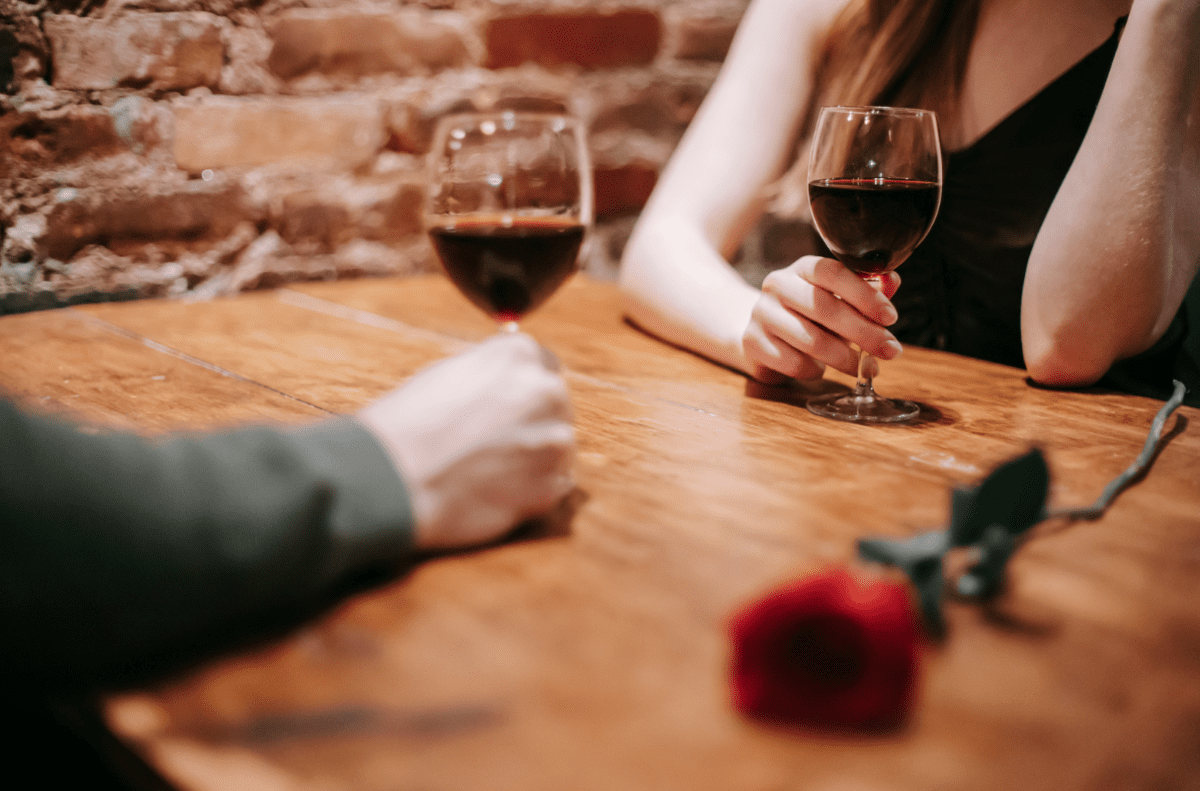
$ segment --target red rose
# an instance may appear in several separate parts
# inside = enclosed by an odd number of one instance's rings
[[[877,578],[862,579],[839,567],[808,577],[776,590],[735,615],[730,628],[733,642],[731,677],[734,706],[741,712],[766,719],[826,728],[875,729],[895,726],[903,720],[911,704],[916,673],[918,626],[906,584]]]

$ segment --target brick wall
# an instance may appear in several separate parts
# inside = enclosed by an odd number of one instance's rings
[[[0,0],[0,250],[0,313],[92,300],[187,294],[203,297],[297,280],[427,271],[435,265],[419,226],[423,163],[433,121],[447,111],[475,108],[545,109],[575,113],[589,124],[596,174],[598,228],[585,266],[598,277],[612,277],[622,245],[663,164],[711,85],[746,0],[396,0],[358,3],[328,0]]]

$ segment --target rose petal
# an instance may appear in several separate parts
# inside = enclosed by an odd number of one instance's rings
[[[843,568],[834,568],[781,587],[743,609],[731,622],[732,643],[731,688],[735,709],[752,716],[798,724],[831,728],[878,728],[902,723],[911,705],[915,685],[918,630],[909,592],[905,584],[883,579],[862,580]]]

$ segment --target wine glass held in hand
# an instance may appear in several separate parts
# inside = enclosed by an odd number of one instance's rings
[[[820,111],[813,138],[808,187],[813,224],[835,257],[865,280],[879,288],[881,276],[899,266],[926,236],[936,218],[942,191],[942,159],[939,133],[935,114],[929,111],[886,107],[825,107]],[[807,401],[807,408],[815,414],[853,422],[884,423],[904,422],[915,418],[921,410],[915,402],[878,397],[874,392],[871,373],[875,366],[869,354],[859,350],[858,382],[851,394],[818,396]]]
[[[443,118],[435,129],[431,160],[424,224],[447,276],[468,299],[510,331],[517,331],[517,320],[544,303],[578,268],[580,247],[592,218],[592,176],[584,129],[579,120],[558,114],[499,111],[491,113],[456,114]]]

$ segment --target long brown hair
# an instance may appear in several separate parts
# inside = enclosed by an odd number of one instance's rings
[[[814,109],[832,104],[849,105],[879,104],[929,109],[946,113],[952,110],[957,102],[978,17],[980,0],[852,0],[832,23],[815,67]]]
[[[806,191],[806,183],[808,144],[811,128],[820,107],[834,105],[888,105],[935,110],[945,120],[956,108],[979,13],[980,0],[851,0],[833,21],[813,66],[815,79],[808,115],[799,132],[795,166],[774,186],[770,200],[776,213],[791,214],[806,212],[807,202],[796,190]]]

